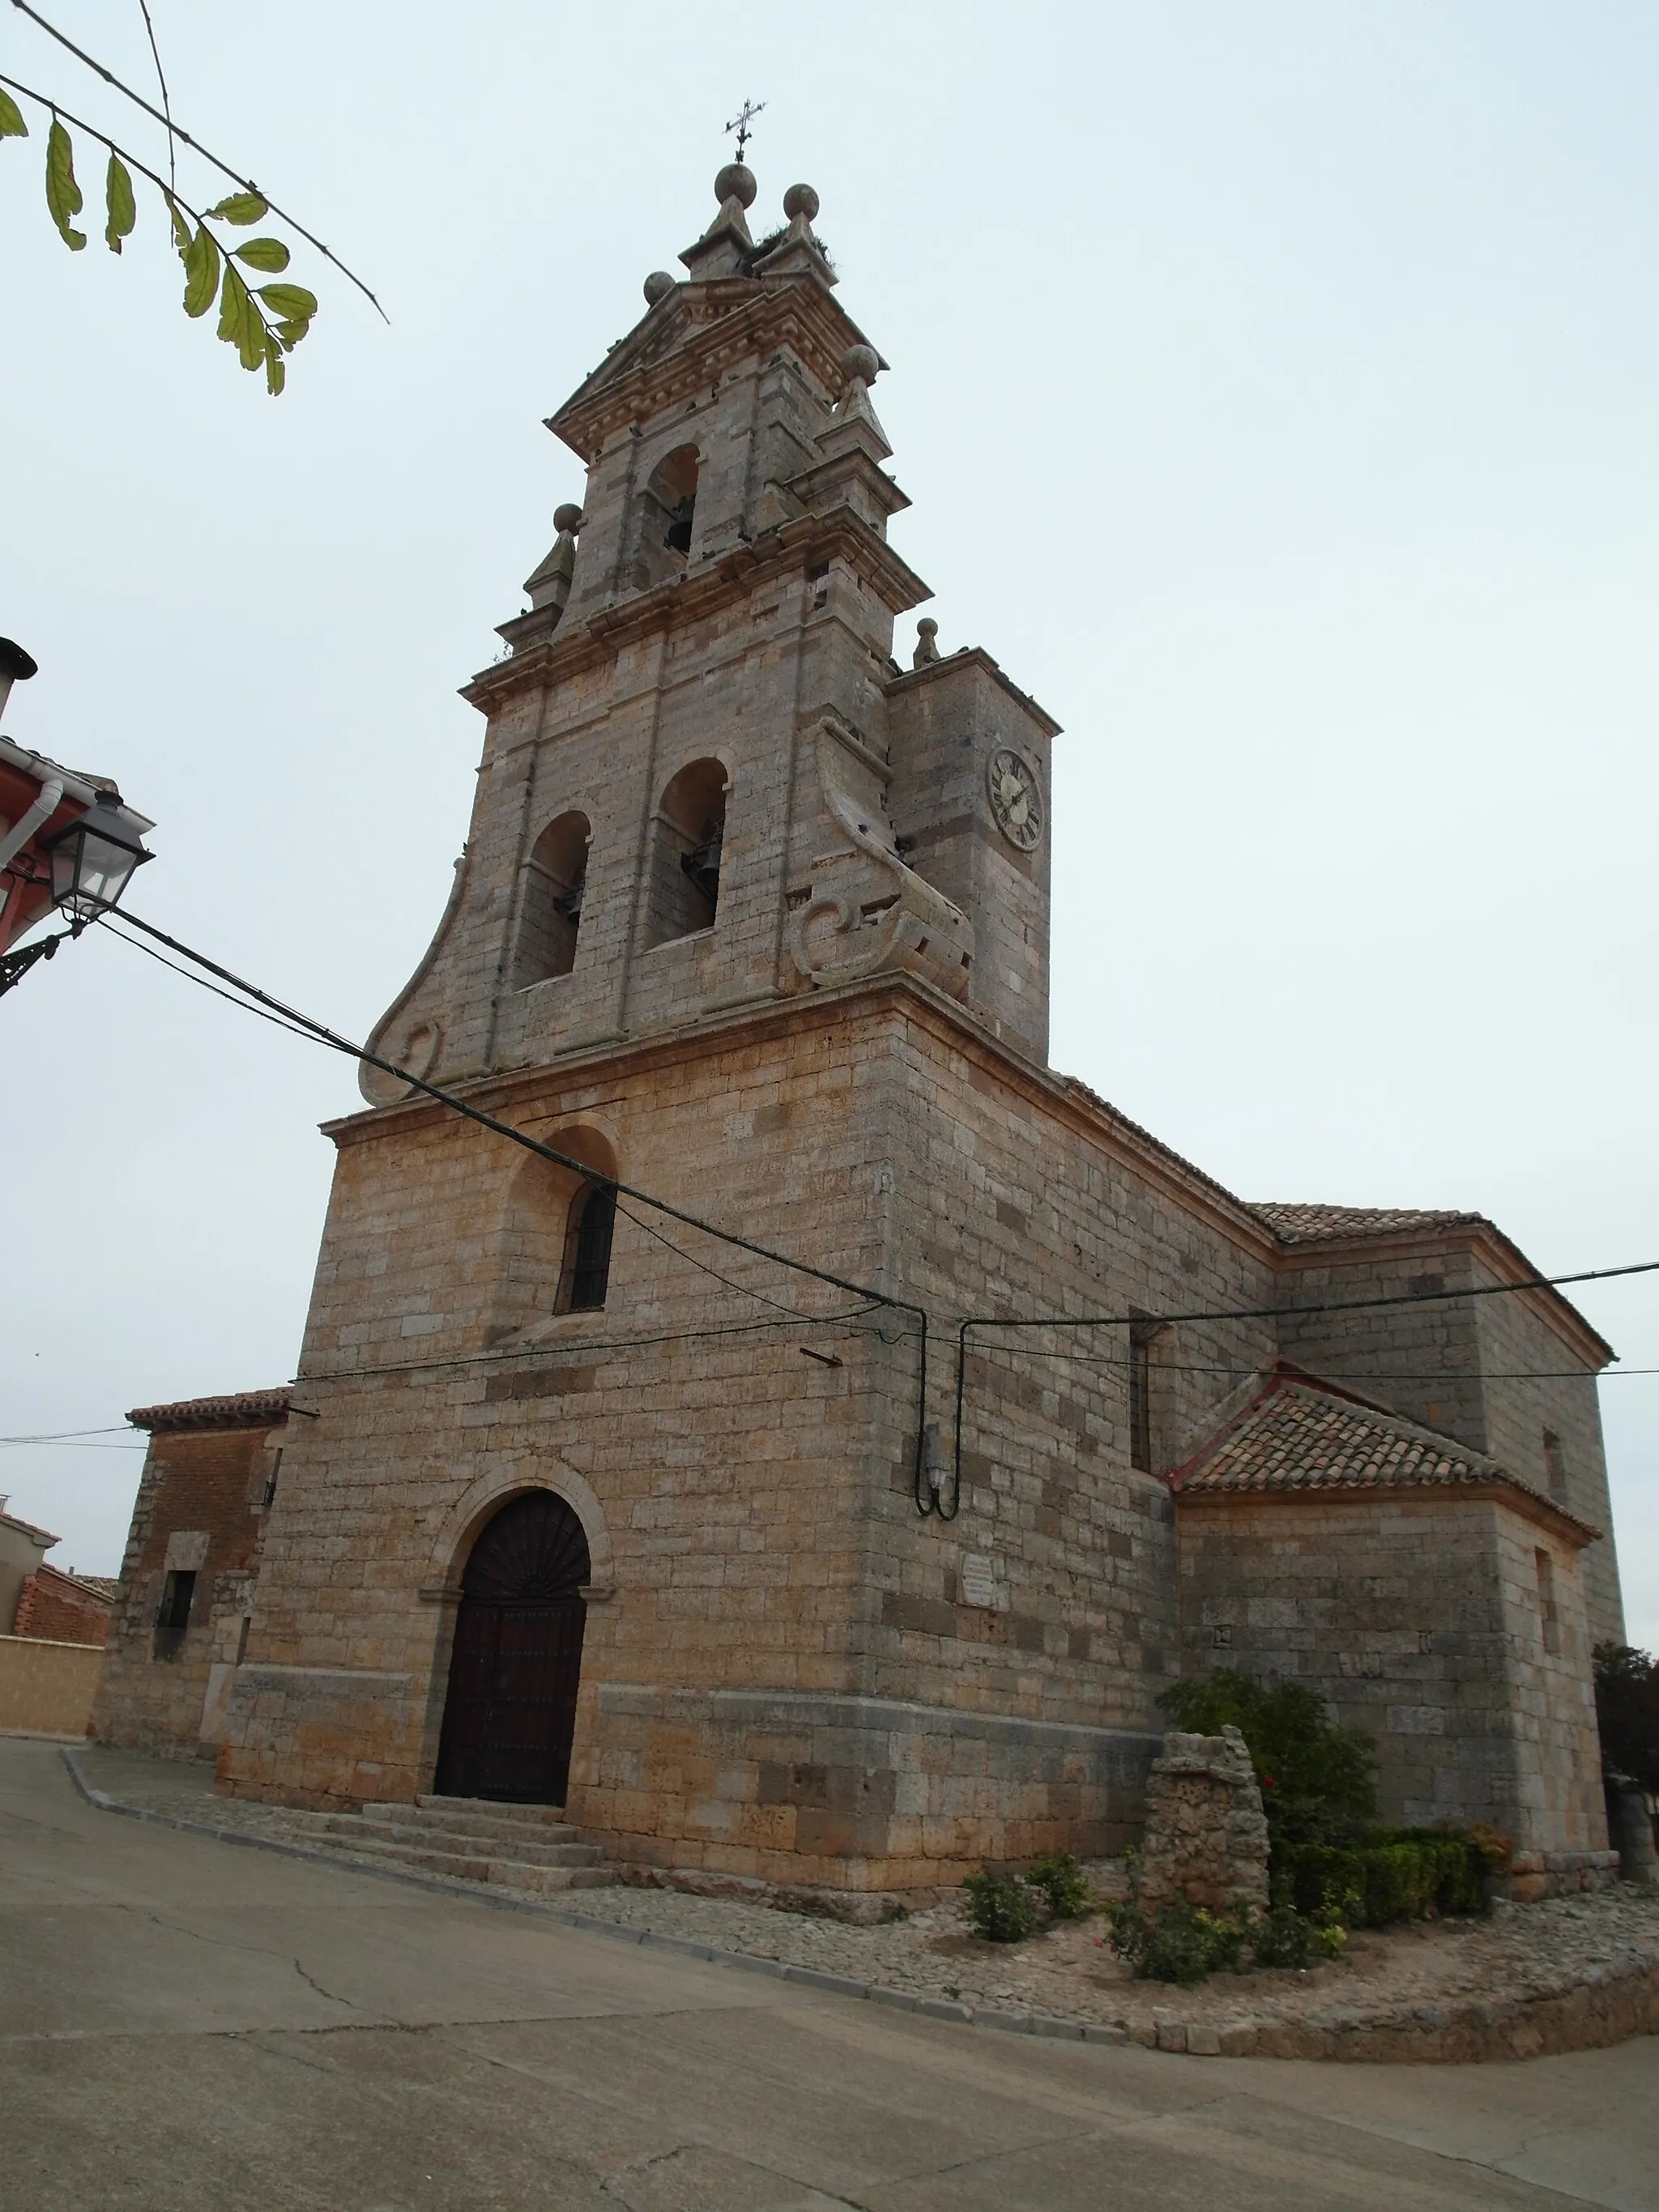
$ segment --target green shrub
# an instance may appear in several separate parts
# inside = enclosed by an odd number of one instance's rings
[[[1319,1693],[1296,1681],[1265,1687],[1247,1676],[1223,1668],[1199,1680],[1176,1683],[1164,1692],[1158,1703],[1179,1729],[1214,1735],[1228,1725],[1237,1726],[1251,1753],[1273,1841],[1340,1844],[1358,1840],[1376,1814],[1374,1741],[1366,1735],[1332,1724]]]
[[[1274,1842],[1270,1866],[1272,1905],[1329,1923],[1376,1927],[1437,1914],[1473,1914],[1487,1910],[1487,1860],[1480,1844],[1464,1833],[1385,1828],[1364,1843],[1341,1847],[1317,1843]]]
[[[1339,1919],[1328,1917],[1316,1921],[1286,1905],[1275,1907],[1250,1927],[1249,1938],[1254,1962],[1258,1967],[1286,1967],[1305,1970],[1317,1961],[1339,1957],[1346,1942],[1346,1931]]]
[[[1050,1917],[1059,1920],[1086,1917],[1097,1908],[1091,1884],[1073,1853],[1062,1852],[1036,1861],[1025,1875],[1026,1882],[1044,1898]]]
[[[967,1877],[963,1887],[967,1893],[963,1913],[975,1933],[989,1941],[996,1942],[1016,1942],[1030,1936],[1036,1928],[1036,1899],[1030,1886],[1018,1875],[987,1872]]]
[[[1151,1918],[1133,1904],[1108,1906],[1114,1950],[1129,1964],[1135,1977],[1189,1986],[1215,1971],[1240,1971],[1249,1936],[1242,1923],[1177,1899]]]
[[[1273,1908],[1251,1930],[1251,1947],[1257,1966],[1304,1969],[1310,1965],[1316,1954],[1314,1923],[1292,1907],[1282,1905]]]

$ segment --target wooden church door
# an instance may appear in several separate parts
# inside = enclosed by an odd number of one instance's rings
[[[591,1578],[588,1549],[580,1520],[564,1501],[549,1492],[532,1492],[512,1500],[485,1526],[465,1566],[453,1649],[435,1786],[439,1794],[555,1804],[565,1802],[586,1606],[579,1590]]]

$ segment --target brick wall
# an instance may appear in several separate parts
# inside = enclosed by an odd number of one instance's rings
[[[18,1603],[13,1632],[19,1637],[38,1638],[72,1644],[103,1645],[108,1633],[112,1603],[45,1565],[26,1579]]]

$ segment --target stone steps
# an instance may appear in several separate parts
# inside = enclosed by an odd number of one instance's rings
[[[596,1847],[580,1842],[558,1808],[425,1795],[410,1802],[370,1802],[359,1814],[291,1810],[284,1818],[289,1832],[340,1857],[536,1893],[609,1886],[615,1879]]]
[[[315,1814],[293,1816],[307,1832],[331,1844],[338,1839],[349,1848],[366,1850],[383,1846],[432,1850],[453,1855],[507,1859],[530,1865],[582,1867],[598,1863],[599,1853],[578,1840],[573,1829],[562,1826],[501,1833],[478,1828],[344,1814]]]
[[[416,1796],[414,1808],[422,1814],[440,1814],[473,1821],[506,1824],[516,1830],[529,1826],[566,1826],[563,1807],[427,1794]],[[374,1804],[364,1808],[382,1816],[395,1813],[407,1815],[412,1808],[408,1805]]]

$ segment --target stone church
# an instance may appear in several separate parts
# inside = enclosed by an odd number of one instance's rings
[[[471,829],[433,941],[371,1039],[365,1110],[330,1127],[338,1161],[297,1376],[289,1389],[143,1409],[151,1439],[95,1733],[216,1757],[222,1791],[321,1808],[439,1794],[556,1803],[608,1859],[854,1889],[925,1889],[1059,1846],[1095,1854],[1133,1838],[1170,1681],[1220,1664],[1310,1683],[1378,1742],[1383,1809],[1397,1820],[1485,1820],[1547,1870],[1606,1850],[1589,1655],[1622,1632],[1595,1378],[1610,1348],[1480,1214],[1243,1202],[1047,1060],[1052,718],[979,647],[942,653],[930,618],[896,660],[894,625],[930,595],[888,536],[906,504],[871,393],[884,362],[845,309],[803,185],[763,235],[746,166],[720,172],[713,221],[549,426],[586,473],[494,662],[465,690],[486,725]],[[532,1154],[410,1087],[439,1083],[557,1155]]]

